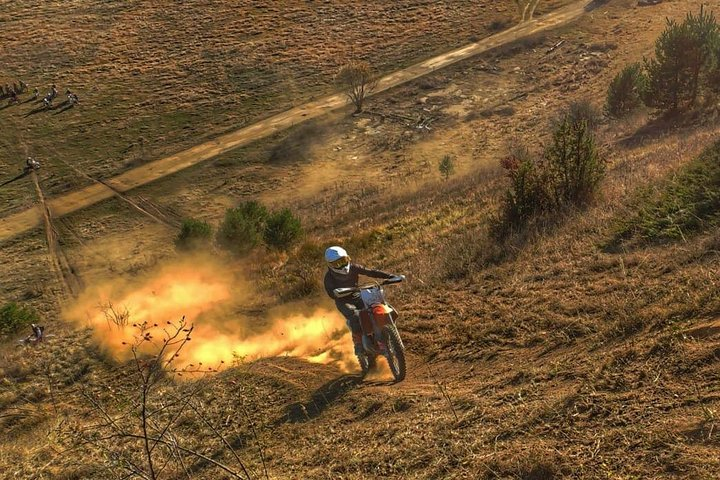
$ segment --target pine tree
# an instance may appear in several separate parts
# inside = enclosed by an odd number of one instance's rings
[[[439,171],[446,181],[453,174],[455,169],[453,160],[450,155],[445,155],[439,163],[438,167]]]
[[[548,175],[555,202],[558,206],[571,204],[578,205],[587,202],[592,196],[605,173],[605,162],[598,151],[594,137],[585,121],[574,122],[567,117],[557,127],[553,135],[553,142],[546,149],[544,155]]]
[[[706,13],[702,7],[698,16],[689,14],[683,23],[679,24],[673,20],[669,20],[666,28],[655,43],[655,59],[645,60],[645,67],[648,73],[648,88],[646,98],[646,104],[662,111],[671,111],[684,110],[694,106],[702,87],[701,79],[709,74],[714,62],[713,46],[718,40],[718,26],[712,13]]]
[[[625,67],[622,71],[615,76],[608,89],[605,107],[605,112],[609,117],[618,118],[626,116],[639,108],[643,103],[642,99],[647,85],[647,78],[642,69],[642,67],[638,62]]]

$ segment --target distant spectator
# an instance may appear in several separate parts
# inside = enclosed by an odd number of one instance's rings
[[[40,163],[32,157],[28,156],[26,159],[26,164],[24,168],[24,172],[26,173],[32,170],[38,170],[40,167]]]
[[[34,324],[31,324],[31,328],[33,332],[35,342],[39,342],[43,341],[44,335],[44,331],[45,327],[43,326],[38,325]]]
[[[39,90],[36,86],[33,90],[33,100],[37,100],[39,96]]]

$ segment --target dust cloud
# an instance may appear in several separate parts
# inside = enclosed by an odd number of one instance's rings
[[[336,365],[344,371],[354,370],[356,363],[353,354],[352,343],[343,318],[336,310],[300,303],[285,306],[254,315],[247,313],[247,309],[258,305],[259,292],[253,283],[243,278],[241,266],[232,267],[207,257],[196,257],[165,264],[145,274],[113,280],[90,287],[64,312],[64,318],[78,325],[92,327],[97,342],[115,358],[121,361],[130,358],[132,344],[139,332],[136,325],[147,321],[156,347],[164,336],[163,329],[173,331],[168,321],[176,323],[184,316],[188,324],[193,324],[192,340],[184,346],[177,360],[178,367],[202,364],[214,367],[269,357],[288,356],[303,358],[310,362]]]

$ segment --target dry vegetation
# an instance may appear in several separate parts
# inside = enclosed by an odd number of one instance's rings
[[[94,176],[107,177],[128,168],[180,150],[335,89],[332,81],[340,66],[354,58],[368,59],[381,74],[487,35],[493,21],[510,21],[516,13],[511,2],[471,1],[440,3],[428,0],[386,1],[360,4],[345,0],[321,3],[296,2],[289,5],[272,1],[183,3],[142,1],[127,4],[79,0],[42,2],[34,7],[21,2],[4,5],[0,14],[3,70],[0,84],[21,80],[45,93],[54,82],[62,94],[68,87],[79,94],[80,106],[67,110],[39,111],[33,102],[4,109],[1,116],[14,119],[0,131],[0,144],[8,154],[2,160],[4,170],[18,171],[27,149],[54,171],[46,183],[50,193],[64,192],[85,182],[56,159],[63,158]],[[0,191],[3,213],[26,205],[29,191],[18,186]],[[548,11],[570,0],[551,0],[541,7]]]
[[[180,416],[173,432],[180,443],[228,465],[241,461],[251,478],[309,478],[664,479],[711,479],[720,477],[720,377],[717,366],[720,359],[720,238],[715,217],[678,238],[618,242],[618,228],[648,205],[655,205],[686,167],[718,140],[717,119],[707,116],[669,124],[654,122],[643,112],[628,120],[601,124],[596,132],[609,164],[595,200],[500,244],[490,236],[507,184],[498,161],[516,139],[537,152],[550,141],[550,115],[571,101],[590,97],[599,107],[609,81],[624,65],[649,52],[665,15],[682,17],[690,6],[664,2],[655,10],[631,9],[636,2],[616,1],[575,25],[468,62],[384,95],[372,107],[386,117],[371,115],[304,126],[142,190],[166,199],[169,206],[217,221],[228,203],[264,195],[276,206],[280,195],[303,215],[307,242],[287,255],[260,253],[249,268],[262,289],[273,293],[252,307],[265,308],[317,293],[318,259],[324,245],[339,240],[362,262],[407,274],[411,282],[390,294],[402,315],[400,329],[410,354],[409,377],[398,385],[342,373],[335,366],[310,364],[301,359],[278,358],[243,364],[193,382],[162,382],[158,392],[167,402],[192,392],[209,424],[190,414]],[[94,345],[89,332],[47,321],[61,337],[33,350],[0,345],[0,426],[6,434],[0,447],[0,468],[10,478],[114,478],[103,470],[105,451],[79,449],[71,427],[98,413],[82,394],[85,386],[110,398],[127,386],[134,364],[118,362]],[[68,218],[60,227],[69,258],[89,280],[104,274],[130,276],[171,255],[171,230],[137,219],[137,213],[113,201]],[[26,301],[46,315],[56,310],[51,291],[38,286],[49,274],[28,280],[9,270],[3,285],[17,283],[0,298]],[[16,268],[33,272],[43,250],[42,236],[30,234],[2,248]],[[453,155],[459,172],[443,182],[435,167],[444,154]],[[303,176],[322,174],[342,161],[344,176],[301,183]],[[192,478],[223,478],[206,462],[189,469]],[[414,128],[417,114],[436,118],[430,131]],[[298,162],[277,161],[285,152],[295,152]],[[440,6],[412,2],[422,14]],[[248,12],[259,19],[273,8],[254,8]],[[228,439],[237,457],[217,438],[215,429]],[[615,43],[607,43],[607,32],[615,33]]]

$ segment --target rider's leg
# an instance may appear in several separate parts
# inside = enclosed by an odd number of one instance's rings
[[[346,318],[346,324],[352,335],[355,353],[360,354],[364,352],[364,349],[362,343],[362,333],[359,320],[359,307],[351,302],[336,301],[336,305],[341,314]]]

